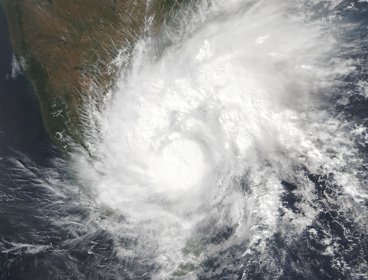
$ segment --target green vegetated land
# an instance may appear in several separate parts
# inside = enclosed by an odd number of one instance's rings
[[[153,32],[158,32],[162,24],[172,10],[179,6],[182,0],[162,0],[150,1],[149,6],[147,0],[4,0],[3,2],[8,19],[12,43],[18,58],[24,61],[26,73],[32,82],[39,98],[45,125],[52,139],[62,147],[68,150],[73,142],[83,146],[86,133],[83,120],[87,113],[84,107],[85,99],[94,100],[98,104],[106,92],[113,87],[117,72],[112,63],[122,48],[132,46],[137,38],[143,34],[145,21],[150,16],[154,16]]]

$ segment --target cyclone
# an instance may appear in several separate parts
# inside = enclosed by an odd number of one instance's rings
[[[349,46],[339,31],[353,27],[339,21],[339,1],[191,1],[173,13],[160,35],[143,35],[132,52],[120,60],[130,60],[128,68],[122,71],[116,88],[107,99],[104,109],[92,112],[98,123],[97,134],[91,134],[89,146],[94,158],[82,153],[75,153],[73,166],[79,182],[87,190],[95,208],[94,216],[99,226],[113,236],[114,249],[121,262],[132,263],[126,277],[151,277],[155,279],[252,279],[305,279],[313,279],[319,273],[323,276],[349,272],[353,280],[366,275],[367,265],[362,254],[357,257],[357,262],[349,262],[343,253],[332,222],[326,227],[326,216],[344,212],[344,219],[351,221],[357,231],[367,232],[367,188],[365,178],[365,158],[356,142],[365,130],[365,126],[338,113],[337,104],[345,104],[350,92],[344,88],[345,78],[355,72],[360,62],[344,56]],[[318,269],[303,263],[303,256],[311,254],[298,247],[298,243],[311,245],[312,240],[318,240],[315,255],[334,269],[316,273]],[[292,250],[298,252],[291,261]]]

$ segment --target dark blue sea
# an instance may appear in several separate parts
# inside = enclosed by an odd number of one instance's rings
[[[44,126],[37,97],[21,67],[14,73],[14,52],[11,45],[6,18],[0,9],[0,280],[93,279],[151,279],[151,272],[158,268],[130,260],[122,261],[115,252],[113,237],[106,230],[96,227],[90,228],[89,211],[79,205],[80,194],[66,163],[65,155],[52,143]],[[321,212],[311,226],[296,239],[288,240],[276,232],[268,242],[268,256],[275,262],[279,262],[282,267],[282,273],[273,276],[263,258],[256,254],[245,257],[238,252],[242,250],[235,245],[222,253],[239,269],[223,270],[214,277],[209,277],[211,271],[215,271],[225,259],[222,255],[209,257],[203,261],[197,279],[254,279],[326,280],[349,279],[364,280],[368,279],[368,232],[363,231],[350,215],[340,210],[338,203],[331,203],[331,196],[337,200],[339,186],[329,184],[330,178],[316,174],[308,174],[309,180],[313,183]],[[347,31],[342,32],[344,40],[355,47],[346,48],[341,55],[346,59],[359,59],[360,63],[356,71],[343,77],[340,90],[350,93],[346,103],[335,102],[341,97],[334,95],[329,102],[334,115],[340,115],[360,126],[368,127],[368,98],[362,94],[357,82],[364,80],[368,82],[368,1],[351,0],[342,2],[336,9],[341,21],[347,23]],[[284,208],[296,213],[303,211],[296,206],[301,199],[295,191],[299,187],[284,180],[285,193],[282,197]],[[232,233],[232,229],[228,228],[215,234],[208,242],[215,244],[226,241]],[[320,240],[325,239],[326,228],[334,242],[336,255],[325,254],[327,246]],[[368,159],[368,144],[360,136],[355,141],[364,159]],[[66,192],[58,195],[43,186],[47,185],[68,185]],[[361,267],[359,274],[352,273],[351,267]],[[367,174],[360,179],[368,181]],[[355,23],[354,27],[349,27],[349,23]],[[368,198],[364,204],[368,209]]]

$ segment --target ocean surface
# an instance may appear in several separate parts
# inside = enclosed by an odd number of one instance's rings
[[[48,167],[52,158],[58,157],[59,153],[56,147],[51,143],[43,123],[38,100],[29,81],[16,61],[11,45],[5,13],[0,8],[0,205],[0,279],[46,279],[50,269],[41,263],[37,264],[38,259],[45,257],[27,253],[28,247],[36,246],[39,241],[33,237],[39,235],[50,243],[58,234],[53,233],[48,221],[42,218],[42,214],[40,201],[47,199],[34,183],[34,179],[38,175],[18,173],[19,165]]]
[[[21,59],[15,58],[9,38],[5,16],[0,9],[0,280],[67,279],[317,279],[368,279],[368,1],[202,1],[194,9],[180,11],[159,38],[141,38],[132,55],[132,70],[122,76],[105,112],[91,112],[101,123],[88,144],[96,157],[92,159],[81,151],[74,152],[66,159],[51,142],[44,127],[37,98],[22,70]]]

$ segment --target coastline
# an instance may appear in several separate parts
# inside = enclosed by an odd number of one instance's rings
[[[1,41],[0,48],[1,53],[0,60],[0,152],[0,156],[15,154],[14,151],[24,153],[35,159],[41,160],[45,159],[51,150],[56,151],[52,143],[46,130],[44,121],[41,114],[40,102],[32,86],[32,83],[21,69],[12,69],[15,57],[13,49],[10,41],[6,18],[1,3],[0,6],[0,21],[1,19],[0,32]]]

